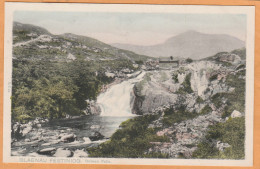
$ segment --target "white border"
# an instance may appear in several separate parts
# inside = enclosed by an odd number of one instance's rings
[[[130,4],[132,5],[124,4],[84,4],[62,3],[27,3],[5,2],[5,24],[4,55],[4,115],[3,158],[3,162],[39,163],[54,163],[99,164],[112,164],[153,165],[181,165],[218,166],[253,166],[253,124],[254,90],[254,43],[255,21],[255,6],[216,6],[194,5],[144,5]],[[11,152],[11,99],[10,101],[11,91],[12,55],[12,32],[13,14],[15,10],[42,11],[67,11],[102,12],[136,12],[151,13],[149,12],[158,13],[189,13],[212,14],[247,14],[247,40],[246,38],[247,57],[246,68],[247,66],[246,77],[246,142],[245,146],[246,154],[245,160],[212,160],[190,159],[139,159],[105,158],[70,158],[36,157],[16,157],[10,156]]]

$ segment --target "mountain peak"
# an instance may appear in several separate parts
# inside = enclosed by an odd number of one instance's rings
[[[196,60],[211,56],[219,52],[229,52],[233,50],[245,47],[245,42],[240,40],[237,38],[229,35],[221,34],[209,34],[203,33],[193,30],[189,30],[178,35],[171,37],[161,44],[150,46],[146,46],[124,45],[117,45],[115,46],[124,49],[133,51],[136,53],[155,57],[170,56],[176,56],[186,58],[190,58]]]

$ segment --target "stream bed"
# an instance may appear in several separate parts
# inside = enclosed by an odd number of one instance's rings
[[[96,103],[101,109],[101,115],[91,115],[74,118],[63,119],[40,123],[28,127],[29,132],[21,139],[13,141],[11,147],[11,156],[40,156],[73,157],[86,157],[88,156],[86,148],[96,146],[103,142],[107,141],[117,129],[119,129],[121,123],[126,120],[135,117],[132,113],[131,103],[133,100],[132,95],[134,84],[142,80],[146,72],[138,72],[132,75],[134,76],[118,84],[112,86],[106,91],[98,96]]]

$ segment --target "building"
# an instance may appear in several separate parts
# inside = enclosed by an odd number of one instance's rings
[[[179,59],[174,58],[171,56],[169,57],[160,57],[158,61],[159,63],[159,67],[163,69],[167,69],[174,68],[179,66]]]

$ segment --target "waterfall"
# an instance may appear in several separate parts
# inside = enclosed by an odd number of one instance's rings
[[[135,83],[142,80],[142,79],[146,72],[142,72],[136,77],[112,86],[105,92],[100,94],[97,98],[97,104],[100,106],[101,110],[101,116],[132,116],[130,101],[131,103],[131,93],[133,89]]]

